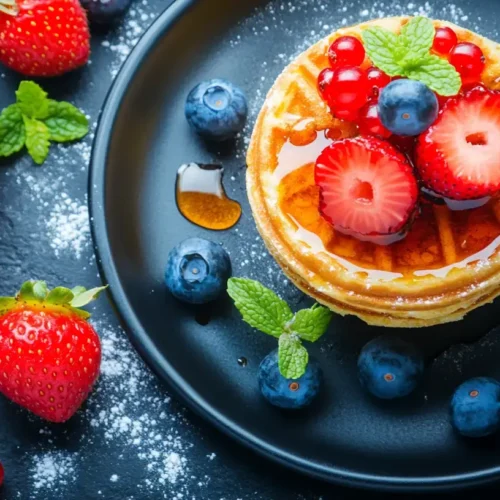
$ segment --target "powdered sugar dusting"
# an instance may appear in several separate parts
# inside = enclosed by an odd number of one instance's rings
[[[75,456],[60,452],[47,452],[39,455],[35,455],[32,460],[32,485],[35,490],[44,489],[52,490],[56,485],[60,489],[72,483],[76,480]]]
[[[91,239],[89,221],[89,217],[86,196],[83,203],[73,200],[67,193],[63,192],[59,195],[59,198],[53,205],[50,213],[46,221],[46,226],[50,239],[50,245],[54,250],[55,257],[59,257],[62,251],[70,250],[76,259],[80,259],[84,249],[90,245]]]

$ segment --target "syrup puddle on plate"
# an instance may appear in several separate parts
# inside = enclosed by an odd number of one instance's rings
[[[179,211],[189,221],[206,229],[215,230],[225,230],[234,226],[241,217],[241,207],[239,203],[231,199],[226,194],[222,182],[224,168],[220,165],[189,163],[181,166],[178,170],[176,184],[176,200]]]

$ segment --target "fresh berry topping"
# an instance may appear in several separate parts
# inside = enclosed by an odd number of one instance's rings
[[[1,364],[0,391],[8,398],[39,416],[53,422],[64,422],[72,416],[87,397],[98,377],[101,359],[101,347],[99,338],[93,328],[85,319],[90,314],[78,308],[95,298],[102,288],[87,291],[82,287],[77,287],[72,290],[60,287],[49,292],[44,282],[26,282],[16,297],[1,297],[0,302],[3,306],[0,318],[0,354]]]
[[[485,65],[485,58],[481,49],[475,44],[467,42],[457,43],[450,53],[449,60],[461,76],[464,84],[480,81]]]
[[[280,372],[278,362],[278,350],[275,350],[265,357],[261,363],[259,369],[259,386],[262,394],[267,401],[275,406],[286,409],[299,409],[308,406],[318,394],[322,384],[322,372],[319,364],[314,358],[310,358],[305,372],[299,379],[286,379]]]
[[[329,60],[332,68],[337,68],[343,66],[358,66],[362,64],[365,58],[365,50],[361,42],[357,38],[350,36],[343,36],[333,42],[328,51]]]
[[[416,143],[417,138],[413,136],[403,136],[393,135],[389,138],[389,142],[399,151],[407,156],[410,160],[413,165],[414,162],[414,155]]]
[[[334,73],[334,70],[330,68],[326,68],[321,71],[318,77],[318,89],[321,96],[325,101],[329,101],[330,99],[328,90],[332,88],[331,85]]]
[[[391,81],[391,77],[386,74],[379,69],[375,67],[370,67],[366,72],[368,83],[370,93],[369,98],[374,100],[378,100],[380,93],[381,89],[387,86]]]
[[[356,123],[359,120],[360,112],[358,109],[334,109],[333,112],[336,118],[342,120]]]
[[[424,360],[422,354],[411,344],[390,335],[384,335],[371,341],[364,346],[358,359],[358,369],[360,382],[371,394],[382,399],[394,399],[403,397],[413,392],[421,379],[424,371]]]
[[[328,103],[333,110],[341,109],[344,110],[358,110],[367,102],[368,94],[368,84],[365,72],[356,67],[343,67],[335,70],[327,92]]]
[[[82,6],[87,10],[90,21],[99,24],[105,24],[113,22],[120,18],[129,8],[131,0],[81,0]]]
[[[378,136],[382,138],[387,138],[393,134],[384,127],[379,117],[378,110],[378,105],[375,103],[368,103],[360,110],[359,119],[359,130],[362,135],[371,135]]]
[[[321,197],[320,208],[323,217],[339,231],[365,241],[370,241],[381,244],[388,244],[404,237],[411,221],[417,210],[418,186],[411,167],[405,157],[387,142],[374,137],[359,137],[352,139],[339,140],[326,148],[317,159],[315,169],[315,181],[320,190]]]
[[[228,254],[219,244],[200,238],[191,238],[184,241],[172,249],[169,255],[165,275],[166,286],[177,299],[193,304],[200,304],[213,301],[226,290],[227,281],[231,275],[231,262]]]
[[[500,383],[494,379],[486,377],[478,377],[467,381],[458,387],[453,396],[451,403],[451,417],[453,427],[461,434],[468,437],[483,437],[495,433],[500,427]]]
[[[479,87],[464,95],[451,99],[445,106],[433,126],[419,138],[416,154],[416,164],[421,178],[426,187],[438,195],[455,200],[477,199],[496,194],[500,191],[500,93]]]
[[[436,94],[436,96],[438,100],[438,104],[440,111],[444,106],[448,101],[449,101],[451,97],[447,96],[443,96]]]
[[[224,141],[232,138],[243,129],[247,115],[247,102],[243,91],[228,81],[219,79],[214,79],[202,82],[193,88],[187,98],[185,106],[185,115],[192,128],[200,135],[208,139],[216,141]]]
[[[428,129],[431,124],[436,120],[439,111],[438,102],[435,94],[424,84],[418,81],[406,79],[393,81],[381,91],[379,102],[379,112],[380,118],[384,126],[394,134],[410,136],[418,135]]]
[[[57,76],[84,65],[88,60],[90,52],[90,38],[86,14],[78,0],[17,0],[17,14],[13,15],[0,11],[0,62],[17,72],[29,76]]]
[[[458,41],[457,35],[451,28],[447,27],[442,27],[436,29],[435,37],[433,43],[432,49],[438,54],[447,55],[454,48]]]

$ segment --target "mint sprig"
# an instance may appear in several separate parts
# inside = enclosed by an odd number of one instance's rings
[[[38,85],[31,81],[22,81],[16,93],[16,103],[5,108],[0,115],[0,157],[7,157],[18,152],[25,146],[36,164],[41,165],[49,155],[50,141],[59,142],[66,142],[80,139],[88,133],[89,128],[88,121],[84,114],[69,102],[59,102],[49,99],[46,92]]]
[[[305,373],[309,358],[306,348],[302,345],[302,341],[316,342],[326,331],[333,313],[328,309],[317,304],[310,308],[301,310],[293,314],[287,303],[270,290],[257,281],[243,278],[231,278],[228,282],[228,294],[232,298],[244,321],[254,328],[279,339],[278,346],[278,364],[281,375],[288,379],[298,379]]]
[[[461,77],[454,67],[448,61],[430,53],[435,34],[435,30],[431,20],[424,17],[414,17],[403,27],[399,36],[388,30],[377,26],[368,28],[363,31],[362,36],[366,52],[374,65],[390,76],[400,76],[423,82],[434,91],[443,96],[452,96],[458,94],[461,87]]]

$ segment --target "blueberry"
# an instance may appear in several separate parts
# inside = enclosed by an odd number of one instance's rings
[[[397,135],[408,136],[412,136],[419,135],[430,127],[434,122],[438,115],[439,107],[437,98],[433,91],[429,89],[426,85],[419,81],[404,79],[399,79],[392,82],[381,90],[379,101],[379,116],[383,124],[388,130]]]
[[[109,23],[114,21],[125,13],[131,2],[131,0],[81,0],[82,6],[87,10],[90,21],[101,24]]]
[[[182,242],[170,251],[165,274],[166,286],[174,296],[180,300],[193,304],[203,304],[214,300],[226,289],[227,281],[231,275],[231,263],[228,254],[219,244],[200,238],[191,238]]]
[[[286,409],[298,409],[303,408],[309,405],[319,392],[322,382],[322,372],[319,363],[313,358],[309,358],[308,366],[305,373],[298,379],[287,379],[281,375],[278,365],[278,350],[276,349],[264,358],[259,367],[259,386],[262,394],[267,401],[275,406]]]
[[[411,393],[415,388],[420,380],[424,370],[424,360],[422,354],[412,345],[395,337],[385,335],[368,342],[362,349],[358,359],[359,378],[362,385],[373,395],[382,399],[393,399],[403,397]]]
[[[187,98],[185,106],[186,118],[193,129],[200,135],[208,139],[216,141],[222,141],[232,138],[243,129],[248,111],[246,99],[242,91],[237,87],[228,81],[220,79],[215,79],[202,82],[192,89]]]
[[[500,383],[494,379],[486,377],[477,377],[469,380],[465,382],[456,389],[451,402],[451,414],[452,424],[457,431],[464,436],[473,437],[481,437],[489,435],[497,431],[500,426]]]

